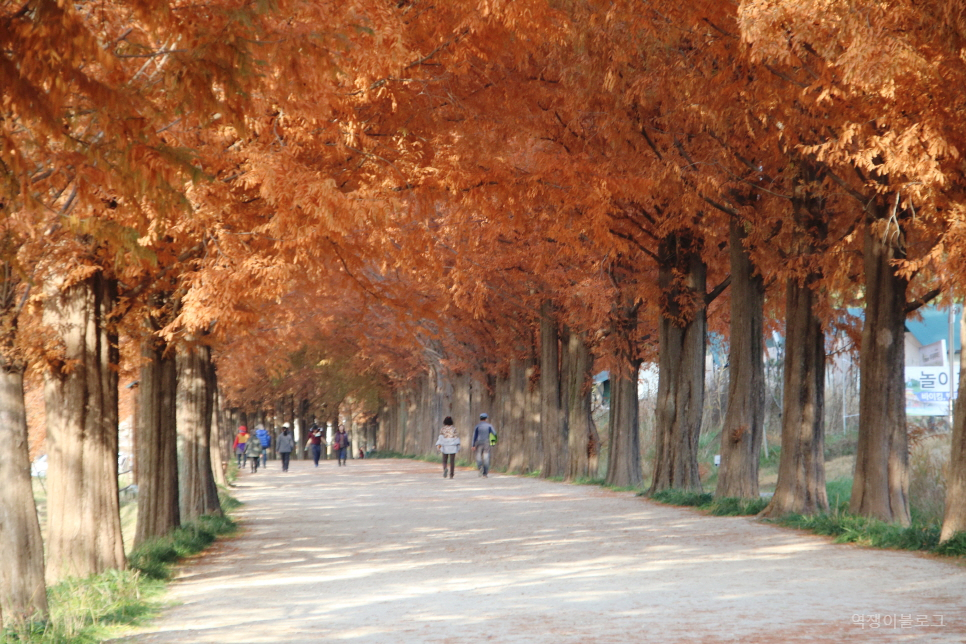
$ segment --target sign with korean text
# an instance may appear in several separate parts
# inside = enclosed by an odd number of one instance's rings
[[[927,366],[905,367],[905,381],[906,415],[911,416],[945,416],[949,414],[951,397],[949,377],[949,371],[946,367]],[[958,389],[960,375],[956,373],[953,388],[953,400]]]

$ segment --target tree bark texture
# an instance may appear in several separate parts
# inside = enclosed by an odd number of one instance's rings
[[[142,361],[138,390],[137,455],[139,477],[138,500],[138,517],[134,545],[139,545],[150,539],[163,536],[180,525],[177,449],[176,399],[177,391],[177,367],[173,350],[167,351],[167,344],[153,336],[142,343]]]
[[[825,341],[820,321],[815,314],[816,295],[809,285],[790,278],[786,287],[786,326],[782,426],[782,443],[777,485],[772,500],[762,513],[763,516],[777,517],[792,513],[801,514],[814,514],[828,509],[824,464],[824,425]]]
[[[860,389],[859,432],[850,509],[854,513],[904,525],[910,524],[908,454],[905,406],[904,360],[904,340],[908,281],[896,273],[895,260],[900,258],[901,231],[891,222],[885,230],[874,230],[869,221],[865,229],[864,250],[866,307],[860,352]]]
[[[376,449],[380,451],[388,451],[390,443],[391,425],[393,421],[393,398],[387,399],[381,397],[380,402],[379,413],[377,419],[377,428],[376,432],[377,438],[376,445]],[[307,439],[302,439],[303,444]]]
[[[701,490],[697,456],[704,401],[705,352],[707,331],[705,302],[706,290],[706,267],[701,257],[698,242],[684,235],[671,235],[662,242],[660,252],[659,281],[662,293],[661,316],[659,323],[659,381],[656,411],[654,478],[650,489],[651,493],[670,488]]]
[[[511,360],[506,378],[502,379],[503,385],[500,389],[502,397],[502,410],[501,427],[497,430],[500,437],[500,449],[506,453],[506,460],[508,472],[521,473],[528,471],[529,462],[527,456],[525,412],[526,384],[525,365],[518,360]]]
[[[207,514],[222,513],[212,469],[210,444],[212,395],[210,348],[205,346],[190,346],[179,349],[177,356],[177,420],[180,512],[182,521],[190,521]]]
[[[521,438],[517,424],[515,424],[510,406],[510,380],[507,375],[499,374],[494,379],[494,389],[493,404],[490,421],[499,435],[499,443],[491,451],[491,469],[496,470],[510,471],[510,465],[514,452],[513,443]]]
[[[453,377],[452,389],[451,410],[450,416],[453,418],[454,424],[460,437],[462,446],[465,450],[468,445],[467,441],[474,426],[471,408],[471,379],[468,373],[461,373]]]
[[[0,630],[3,625],[17,627],[31,621],[44,621],[49,613],[44,576],[44,549],[32,488],[23,381],[23,367],[18,360],[8,360],[0,356],[0,445],[6,446],[7,456],[0,460],[0,537],[4,552],[0,559]],[[4,353],[13,347],[4,346]]]
[[[730,232],[731,298],[728,405],[721,433],[721,460],[715,496],[719,498],[733,497],[759,499],[758,473],[763,431],[765,404],[765,385],[763,351],[763,321],[764,287],[761,275],[756,275],[748,253],[743,244],[745,236],[742,224],[732,219]]]
[[[947,471],[945,509],[940,538],[941,542],[949,540],[957,533],[966,532],[966,360],[960,360],[960,377],[958,394],[954,409],[954,421],[952,435],[951,454]],[[961,346],[966,346],[966,314],[961,316],[959,330]]]
[[[295,442],[295,448],[292,456],[297,460],[301,460],[305,458],[305,454],[304,445],[308,438],[308,427],[310,426],[309,415],[309,409],[310,405],[309,400],[304,398],[299,401],[296,412],[296,416],[293,427],[293,434]],[[379,409],[383,408],[381,401]]]
[[[538,370],[536,356],[533,356],[524,371],[522,383],[524,387],[524,420],[525,442],[525,472],[534,472],[539,471],[544,461],[543,451],[544,453],[541,411],[541,396],[538,381]]]
[[[541,477],[562,477],[567,474],[569,462],[568,455],[568,433],[567,420],[561,405],[561,379],[559,337],[558,326],[552,303],[546,300],[541,307],[540,384],[541,408],[541,422],[543,438],[543,454],[544,458],[541,470]]]
[[[636,361],[620,370],[611,372],[611,404],[609,426],[609,441],[608,464],[605,484],[620,487],[636,487],[642,484],[642,470],[640,456],[640,437],[638,391],[638,375],[641,362]]]
[[[221,399],[216,371],[212,362],[210,370],[212,397],[209,449],[214,479],[217,486],[228,487],[227,472],[230,456],[230,446],[231,440],[226,437],[226,423],[222,422]]]
[[[597,476],[597,451],[599,447],[599,438],[591,413],[591,388],[593,373],[593,359],[584,334],[567,329],[564,334],[563,383],[562,406],[566,414],[569,433],[567,480]]]
[[[125,560],[120,523],[117,475],[118,435],[118,353],[117,336],[110,318],[116,299],[116,284],[99,273],[65,287],[53,282],[49,285],[44,310],[44,322],[58,331],[64,353],[62,362],[51,364],[45,376],[45,400],[47,429],[48,485],[47,580],[53,582],[69,577],[84,577],[111,569],[125,568]]]

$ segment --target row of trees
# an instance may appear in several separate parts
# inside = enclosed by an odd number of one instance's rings
[[[2,281],[0,288],[1,431],[18,453],[0,464],[0,542],[19,544],[0,566],[0,609],[8,622],[45,615],[44,561],[30,488],[23,395],[24,377],[44,378],[50,475],[46,574],[49,581],[125,565],[116,506],[117,374],[121,363],[140,369],[138,540],[165,532],[181,518],[218,509],[214,485],[225,444],[210,437],[215,405],[254,412],[282,404],[303,419],[312,400],[332,411],[348,398],[381,417],[381,445],[407,451],[427,451],[441,415],[496,414],[516,457],[507,467],[575,478],[592,470],[601,440],[589,418],[589,380],[597,369],[612,372],[608,481],[621,486],[641,484],[637,423],[637,372],[644,361],[660,365],[653,489],[700,487],[697,462],[708,330],[729,337],[730,382],[718,495],[755,497],[763,415],[763,333],[782,327],[786,339],[780,475],[768,515],[826,509],[822,453],[826,337],[849,332],[861,354],[860,429],[852,511],[900,523],[910,521],[902,371],[903,321],[927,300],[960,297],[963,240],[961,159],[966,16],[952,1],[595,2],[283,2],[253,6],[231,2],[82,5],[33,0],[0,10]],[[958,412],[943,538],[966,528],[966,412]],[[859,322],[843,314],[852,305],[866,310]]]

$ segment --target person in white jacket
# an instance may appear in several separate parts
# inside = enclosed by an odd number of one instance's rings
[[[439,452],[441,452],[443,460],[443,477],[447,478],[447,460],[449,463],[449,478],[453,479],[455,466],[455,457],[461,446],[460,440],[458,434],[451,417],[446,417],[438,438],[436,442],[436,446]]]

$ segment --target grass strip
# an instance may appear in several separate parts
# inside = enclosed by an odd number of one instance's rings
[[[808,516],[800,515],[790,515],[772,521],[778,525],[811,531],[817,534],[833,537],[834,543],[852,543],[868,547],[929,552],[941,556],[966,556],[966,533],[959,533],[941,545],[939,541],[941,527],[937,524],[914,522],[909,526],[902,526],[867,517],[853,515],[845,512],[838,511]]]
[[[164,584],[160,581],[148,579],[133,570],[112,570],[94,576],[64,580],[48,588],[49,621],[26,624],[17,629],[4,630],[0,635],[1,642],[32,644],[95,644],[115,636],[124,628],[139,625],[155,615],[161,607],[160,599]]]
[[[755,515],[765,508],[768,503],[768,499],[753,499],[731,498],[714,499],[714,494],[676,489],[666,489],[649,496],[653,500],[669,505],[692,507],[716,516],[740,516]],[[638,496],[647,496],[647,492],[640,492]]]
[[[830,482],[828,492],[833,512],[811,515],[791,515],[767,521],[778,525],[810,531],[816,534],[833,537],[834,543],[851,543],[869,547],[927,552],[944,556],[966,556],[966,533],[960,533],[944,543],[939,544],[940,528],[939,524],[916,521],[906,527],[848,513],[848,495],[851,489],[851,480]],[[712,494],[674,489],[669,489],[653,494],[650,499],[669,505],[692,507],[717,516],[756,515],[768,505],[768,499],[743,499],[733,498],[715,499]]]
[[[18,628],[0,631],[0,642],[30,644],[95,644],[121,635],[125,629],[142,624],[156,615],[162,605],[161,596],[166,580],[171,578],[173,564],[183,559],[203,551],[220,536],[231,534],[238,529],[231,517],[220,515],[207,515],[183,525],[168,535],[144,543],[129,554],[127,571],[113,570],[86,578],[65,580],[48,588],[49,619],[45,622],[28,623]],[[242,504],[226,492],[220,491],[222,507],[227,511],[238,507]]]
[[[133,550],[129,556],[129,567],[151,579],[162,580],[171,579],[172,565],[183,559],[203,551],[220,536],[231,534],[238,528],[232,519],[224,515],[205,515],[194,521],[183,524],[168,535],[147,541]]]

